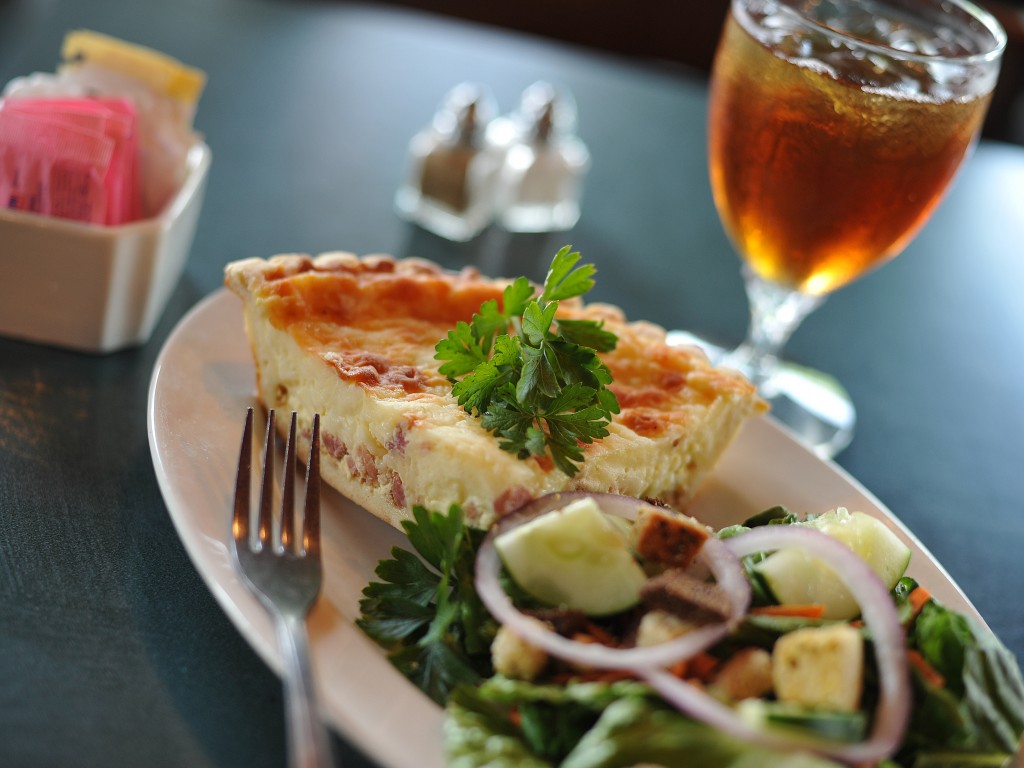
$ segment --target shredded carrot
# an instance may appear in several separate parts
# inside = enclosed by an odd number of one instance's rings
[[[720,660],[705,652],[701,652],[687,659],[681,660],[669,669],[670,673],[679,678],[691,682],[705,682],[710,680],[720,665]]]
[[[669,670],[670,673],[676,677],[684,680],[687,675],[689,664],[689,659],[682,659],[674,664]]]
[[[937,687],[943,687],[945,684],[945,679],[923,656],[917,649],[907,649],[907,660],[922,676],[931,685]]]
[[[751,608],[749,613],[753,615],[777,616],[784,617],[817,618],[822,618],[826,607],[822,604],[785,604],[783,605],[776,605],[756,606]]]
[[[611,647],[617,647],[621,644],[614,636],[593,622],[588,622],[581,631],[572,634],[571,639],[577,642],[592,644],[602,644]]]
[[[932,598],[931,593],[924,587],[918,586],[910,592],[908,596],[908,600],[912,609],[912,615],[916,617],[920,612],[924,606]]]
[[[706,652],[702,652],[690,658],[687,666],[686,675],[688,679],[693,678],[703,681],[709,681],[720,664],[720,661]]]
[[[612,634],[593,622],[587,622],[586,632],[593,636],[597,641],[606,645],[613,646],[619,645],[619,641]]]
[[[600,682],[614,682],[626,680],[636,679],[636,675],[626,670],[596,670],[582,677],[586,680],[590,680]]]

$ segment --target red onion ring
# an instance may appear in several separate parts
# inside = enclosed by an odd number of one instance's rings
[[[750,601],[750,587],[738,558],[720,541],[712,537],[705,542],[697,556],[709,569],[728,596],[731,612],[726,621],[707,625],[672,640],[653,646],[620,649],[593,643],[583,643],[559,635],[514,606],[499,582],[501,563],[494,541],[497,536],[548,512],[564,507],[571,501],[583,497],[593,497],[605,513],[632,519],[645,502],[611,494],[561,493],[539,498],[499,522],[485,538],[478,552],[475,569],[476,590],[483,603],[494,617],[522,639],[554,656],[570,662],[596,668],[641,670],[670,665],[694,655],[724,638],[744,616]]]
[[[594,493],[578,491],[566,491],[547,494],[530,501],[504,516],[497,522],[496,527],[498,534],[506,532],[548,512],[563,508],[572,502],[581,499],[590,498],[597,502],[603,512],[629,520],[635,520],[639,509],[653,505],[639,499],[611,493]]]
[[[876,762],[889,756],[900,746],[910,715],[911,697],[903,628],[889,590],[865,562],[844,544],[819,531],[800,526],[765,526],[744,533],[723,542],[738,557],[790,547],[798,547],[827,562],[858,602],[865,625],[871,631],[880,683],[880,696],[871,733],[867,740],[854,744],[846,744],[758,729],[741,720],[732,709],[711,698],[696,688],[661,670],[642,669],[638,673],[671,704],[687,714],[739,739],[772,748],[809,750],[851,763]]]

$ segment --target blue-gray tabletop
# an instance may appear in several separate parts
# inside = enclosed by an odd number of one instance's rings
[[[0,2],[0,81],[55,66],[65,31],[87,27],[160,50],[206,71],[210,78],[195,121],[214,153],[206,200],[187,267],[150,341],[140,347],[100,357],[0,338],[0,764],[11,768],[148,766],[254,768],[285,763],[281,685],[219,608],[180,544],[157,484],[147,442],[146,397],[153,365],[166,337],[190,307],[221,285],[224,264],[237,258],[338,249],[423,256],[453,267],[476,264],[488,273],[542,277],[540,271],[559,245],[570,242],[600,269],[596,298],[620,304],[630,316],[699,332],[726,344],[738,343],[748,321],[738,262],[719,225],[707,180],[705,149],[706,76],[659,62],[642,62],[394,7],[308,0],[89,0],[4,0]],[[857,437],[836,461],[887,505],[939,559],[1018,659],[1024,659],[1024,470],[1024,148],[983,140],[932,220],[902,256],[830,298],[791,339],[790,357],[830,372],[846,385],[858,408]],[[541,78],[570,88],[579,108],[579,132],[593,156],[579,223],[567,234],[514,237],[492,229],[468,244],[451,244],[404,223],[393,213],[393,194],[403,175],[407,142],[429,119],[446,90],[464,79],[489,85],[504,112],[513,107],[522,89]],[[371,765],[335,733],[339,765]]]

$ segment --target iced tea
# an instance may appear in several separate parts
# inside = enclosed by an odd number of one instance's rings
[[[728,233],[755,272],[767,279],[813,295],[830,292],[901,251],[933,210],[977,134],[987,107],[989,94],[949,98],[923,78],[915,87],[863,85],[871,80],[827,61],[781,53],[758,39],[731,14],[717,54],[710,103],[710,168],[715,200]],[[857,65],[869,69],[878,64],[869,57]]]

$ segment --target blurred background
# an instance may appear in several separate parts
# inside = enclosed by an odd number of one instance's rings
[[[604,51],[664,62],[667,66],[682,65],[709,72],[718,37],[728,9],[729,0],[557,0],[520,0],[514,3],[480,2],[476,0],[385,0],[389,3],[538,35]],[[1010,38],[998,85],[991,105],[984,136],[1024,145],[1024,0],[984,0],[978,3],[1002,22]]]

